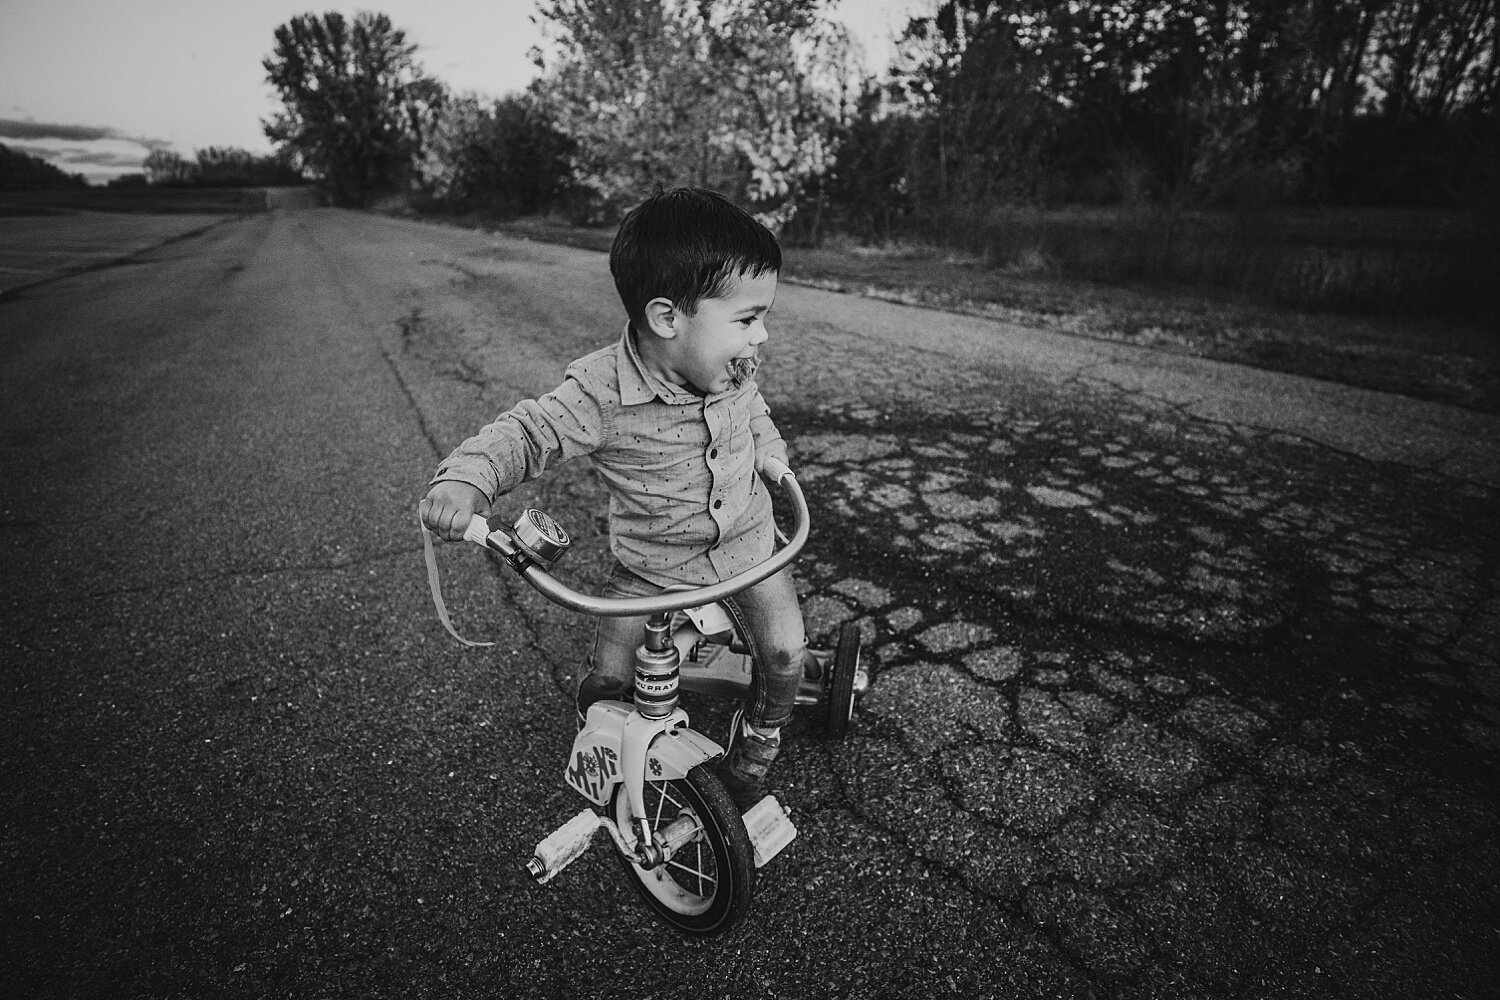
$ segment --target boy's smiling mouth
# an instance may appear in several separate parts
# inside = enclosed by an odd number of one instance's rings
[[[755,374],[759,366],[759,359],[754,355],[750,356],[732,358],[726,365],[726,370],[729,381],[736,388],[748,382]]]

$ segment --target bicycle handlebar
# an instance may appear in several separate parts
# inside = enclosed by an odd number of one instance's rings
[[[767,459],[766,470],[793,502],[795,530],[785,546],[773,553],[767,560],[717,583],[705,587],[667,591],[650,597],[608,598],[585,594],[572,589],[554,577],[519,546],[511,529],[502,523],[494,527],[482,515],[474,514],[465,531],[465,539],[495,550],[537,591],[558,605],[581,613],[603,617],[627,617],[659,614],[691,608],[720,601],[770,577],[790,563],[805,545],[809,532],[809,513],[802,490],[790,468],[775,459]]]

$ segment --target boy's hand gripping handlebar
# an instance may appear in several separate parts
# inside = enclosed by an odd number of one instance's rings
[[[785,545],[759,564],[715,584],[697,588],[673,589],[650,597],[604,598],[577,592],[551,575],[548,569],[571,543],[568,534],[542,511],[527,508],[513,527],[497,516],[473,515],[466,529],[464,539],[497,551],[534,589],[558,605],[585,614],[604,617],[625,617],[659,614],[713,603],[728,598],[779,572],[799,555],[809,535],[809,516],[804,494],[789,466],[774,458],[765,459],[764,475],[781,486],[793,503],[794,531]],[[467,645],[493,645],[466,640],[453,629],[442,601],[430,539],[424,529],[430,583],[440,619],[451,634]]]

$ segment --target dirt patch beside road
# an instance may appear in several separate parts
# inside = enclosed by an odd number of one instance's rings
[[[833,243],[817,248],[787,247],[786,279],[871,297],[986,317],[1016,324],[1230,362],[1500,414],[1500,339],[1487,329],[1405,319],[1317,314],[1248,303],[1231,296],[1187,288],[1170,289],[1114,285],[996,269],[974,256],[931,247],[907,246],[875,248]],[[607,251],[613,231],[572,227],[540,218],[489,224],[470,219],[455,221],[521,237]]]

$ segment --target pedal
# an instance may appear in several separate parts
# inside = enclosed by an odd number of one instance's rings
[[[797,832],[789,817],[774,796],[767,794],[742,816],[754,850],[754,863],[757,868],[763,867],[795,839]]]
[[[592,810],[585,809],[569,820],[538,844],[532,857],[525,865],[526,871],[540,884],[545,884],[576,859],[590,846],[594,833],[605,821]]]

